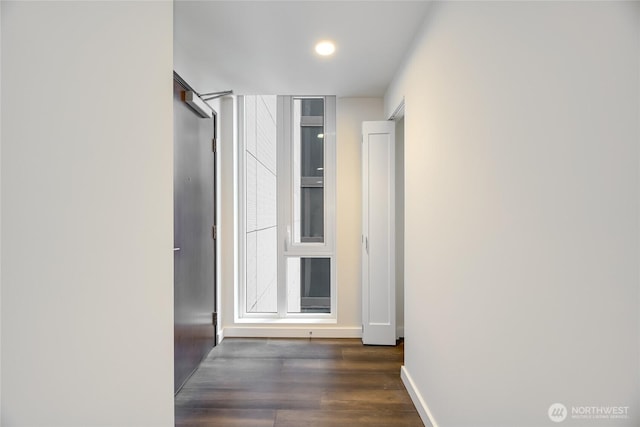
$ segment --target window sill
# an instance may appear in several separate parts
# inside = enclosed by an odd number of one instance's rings
[[[300,324],[298,325],[321,324],[337,324],[337,318],[300,317],[276,318],[247,317],[241,318],[235,317],[235,323],[240,324],[249,324],[272,325],[282,324],[283,325],[293,325]]]

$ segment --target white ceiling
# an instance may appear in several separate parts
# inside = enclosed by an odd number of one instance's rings
[[[423,21],[427,10],[428,2],[418,1],[235,1],[176,1],[174,15],[174,48],[177,56],[189,57],[200,70],[205,70],[196,91],[207,92],[231,89],[237,94],[280,94],[358,96],[382,96]],[[314,44],[321,39],[332,39],[336,44],[336,53],[330,58],[319,57],[314,51]]]

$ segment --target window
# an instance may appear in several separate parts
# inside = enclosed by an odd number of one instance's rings
[[[311,98],[313,99],[293,99],[293,137],[292,141],[293,159],[293,207],[294,211],[293,222],[294,235],[293,242],[298,243],[313,242],[324,243],[324,99]]]
[[[335,169],[335,97],[245,96],[239,98],[239,162],[240,252],[239,261],[238,318],[256,319],[335,319]]]

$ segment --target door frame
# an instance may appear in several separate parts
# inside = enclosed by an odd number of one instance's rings
[[[404,180],[405,162],[405,131],[406,126],[405,115],[405,98],[403,97],[398,105],[387,119],[395,122],[396,126],[395,152],[396,156],[395,187],[396,192],[395,196],[396,208],[395,227],[396,233],[395,237],[396,247],[396,323],[397,339],[404,338],[404,328],[405,324],[404,317],[405,312],[404,275],[404,209],[405,205],[404,200],[405,178]],[[403,124],[402,141],[398,136],[398,123],[403,120]],[[398,170],[398,162],[401,157],[401,170]],[[401,192],[402,204],[398,203],[398,198]],[[401,218],[402,226],[398,227],[399,218]],[[400,154],[397,147],[402,146],[402,151]],[[400,186],[399,183],[399,174],[402,174]],[[400,251],[401,255],[397,256]],[[397,273],[401,271],[400,275]]]

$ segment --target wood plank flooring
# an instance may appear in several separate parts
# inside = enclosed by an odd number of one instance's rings
[[[212,351],[176,397],[176,426],[271,427],[318,427],[323,426],[376,427],[389,426],[410,427],[423,425],[400,379],[400,367],[403,361],[403,342],[395,347],[365,346],[357,339],[261,339],[227,338]]]

